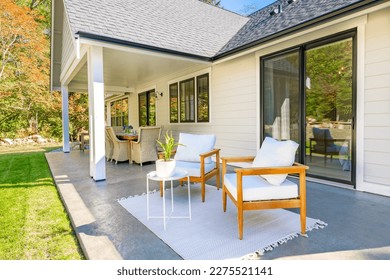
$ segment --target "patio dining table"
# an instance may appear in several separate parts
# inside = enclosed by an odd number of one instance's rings
[[[127,140],[128,142],[128,153],[129,163],[132,163],[131,154],[131,142],[133,141],[137,141],[138,139],[138,135],[133,133],[128,133],[120,132],[115,135],[121,140]]]

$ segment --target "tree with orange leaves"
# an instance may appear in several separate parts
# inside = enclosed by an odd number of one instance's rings
[[[30,133],[28,129],[31,118],[36,118],[37,114],[41,116],[41,121],[40,128],[47,126],[46,130],[51,131],[50,127],[61,126],[60,115],[58,111],[58,107],[60,103],[60,98],[58,94],[50,94],[49,89],[50,65],[50,39],[44,31],[44,26],[40,25],[38,20],[40,17],[36,11],[27,7],[19,6],[10,0],[1,0],[0,5],[0,133],[9,137],[18,136],[24,136]]]

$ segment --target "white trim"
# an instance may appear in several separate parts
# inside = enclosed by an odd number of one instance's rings
[[[69,94],[67,85],[62,85],[61,87],[62,113],[62,117],[63,145],[63,152],[67,153],[70,152],[69,133],[69,103],[68,98]]]
[[[146,55],[148,56],[152,56],[177,60],[187,61],[196,63],[205,64],[212,64],[212,62],[210,61],[205,61],[200,59],[192,58],[184,56],[165,53],[163,52],[147,50],[130,46],[126,46],[118,44],[106,42],[101,41],[96,39],[80,38],[80,43],[92,46],[97,46],[116,50],[126,52]]]
[[[168,86],[168,88],[170,84],[171,84],[185,80],[199,76],[203,75],[208,73],[210,78],[212,70],[212,68],[210,67],[207,68],[193,72],[192,73],[180,76],[177,76],[179,77],[167,81]]]
[[[106,180],[105,151],[105,117],[104,106],[105,102],[104,97],[104,85],[103,62],[103,49],[100,47],[91,47],[88,51],[88,88],[89,110],[89,124],[90,146],[90,174],[95,181]]]
[[[76,75],[84,65],[87,60],[87,55],[88,48],[84,46],[83,46],[80,51],[80,58],[78,59],[74,56],[72,60],[69,60],[69,67],[68,64],[66,69],[65,67],[63,72],[62,70],[60,77],[60,80],[62,84],[69,84]]]
[[[365,46],[366,34],[366,30],[367,16],[366,21],[362,21],[357,27],[357,35],[356,42],[357,46],[356,77],[356,104],[355,127],[355,133],[356,137],[355,144],[355,155],[356,159],[355,169],[356,190],[364,190],[364,129],[365,85],[365,59],[366,53]]]
[[[366,182],[363,182],[362,186],[358,189],[360,191],[386,196],[390,197],[390,188],[388,185],[384,185]]]
[[[156,87],[156,85],[152,85],[150,86],[144,87],[140,89],[137,88],[136,90],[136,94],[139,95],[141,93],[142,93],[154,90],[156,92],[157,85]]]

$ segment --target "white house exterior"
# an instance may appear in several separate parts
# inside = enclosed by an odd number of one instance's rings
[[[138,94],[150,90],[164,93],[156,99],[156,124],[175,132],[212,133],[216,135],[217,141],[216,146],[221,149],[221,156],[240,155],[254,155],[261,144],[261,58],[318,40],[351,31],[355,34],[355,68],[354,90],[356,95],[355,116],[353,187],[357,190],[390,196],[390,1],[337,1],[345,4],[333,10],[319,9],[326,13],[292,24],[288,28],[273,22],[275,31],[264,29],[269,35],[240,44],[232,41],[250,25],[250,19],[194,0],[182,1],[147,1],[145,10],[151,9],[159,14],[169,13],[169,6],[174,6],[181,2],[189,9],[180,7],[182,12],[209,13],[207,18],[215,16],[215,20],[203,26],[206,38],[183,38],[185,33],[191,34],[194,30],[179,30],[176,38],[172,39],[174,32],[161,39],[147,40],[138,35],[139,42],[132,42],[120,39],[110,30],[104,17],[94,25],[87,21],[87,13],[99,11],[90,8],[94,1],[53,0],[52,77],[52,89],[63,91],[64,152],[69,152],[67,100],[68,91],[87,91],[89,98],[91,144],[90,155],[90,175],[96,180],[105,180],[104,126],[111,123],[109,111],[106,118],[105,106],[109,109],[110,102],[124,97],[128,98],[129,110],[129,123],[138,128]],[[208,73],[209,83],[209,122],[170,123],[170,85],[203,75]],[[302,0],[290,1],[278,1],[264,9],[263,13],[282,7],[279,16],[287,15]],[[212,39],[202,51],[202,44],[191,49],[192,39],[205,41],[207,36],[213,38],[222,28],[225,32],[214,43]],[[137,31],[154,32],[146,27],[135,27],[137,20],[123,22],[127,29],[138,28]],[[162,33],[160,20],[156,18],[156,33]],[[194,21],[202,19],[198,14],[190,24],[195,25]],[[74,15],[76,9],[86,18]],[[108,29],[105,35],[100,34],[103,27]],[[107,34],[112,34],[113,40],[107,40]],[[124,1],[111,1],[113,6]],[[137,1],[127,1],[129,7]],[[332,6],[334,1],[322,1]],[[124,16],[113,13],[112,17]],[[181,25],[175,20],[172,25]],[[162,2],[173,2],[166,6]],[[217,28],[210,31],[210,26]],[[150,37],[156,36],[148,33]]]

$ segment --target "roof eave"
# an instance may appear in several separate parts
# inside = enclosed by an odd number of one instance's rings
[[[144,44],[137,43],[129,41],[114,38],[105,36],[98,35],[86,32],[80,31],[75,34],[82,38],[89,39],[93,40],[102,41],[102,42],[116,44],[124,46],[136,48],[142,50],[146,50],[166,54],[172,55],[179,56],[186,58],[209,62],[212,61],[212,57],[202,56],[168,49],[161,48]]]

